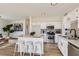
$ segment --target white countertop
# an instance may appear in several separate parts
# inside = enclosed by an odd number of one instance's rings
[[[19,36],[19,37],[23,37],[32,38],[42,38],[42,35],[35,35],[33,36],[27,35],[23,36]]]
[[[79,39],[77,40],[68,40],[68,42],[79,48]]]

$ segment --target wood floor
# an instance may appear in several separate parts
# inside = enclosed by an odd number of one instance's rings
[[[44,54],[45,52],[44,56],[62,56],[62,55],[57,47],[57,45],[56,44],[48,43],[49,44],[44,44]],[[0,49],[0,56],[13,56],[14,50],[14,44],[10,45],[10,46]]]

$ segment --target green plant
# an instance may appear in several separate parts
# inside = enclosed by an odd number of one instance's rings
[[[10,33],[13,33],[14,31],[14,29],[12,29],[13,25],[14,24],[10,24],[2,28],[4,32],[7,32],[9,37]]]

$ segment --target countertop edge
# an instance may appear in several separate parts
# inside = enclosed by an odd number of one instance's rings
[[[68,41],[68,43],[75,47],[75,48],[79,49],[79,47],[72,43]]]

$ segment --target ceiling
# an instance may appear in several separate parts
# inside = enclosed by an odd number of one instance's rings
[[[75,8],[79,6],[79,3],[58,3],[54,6],[55,5],[51,5],[51,3],[0,3],[0,14],[1,18],[8,19],[12,19],[10,20],[14,19],[17,20],[15,19],[20,19],[25,18],[29,16],[34,16],[32,17],[41,16],[57,16],[61,17],[62,16],[66,13]]]

